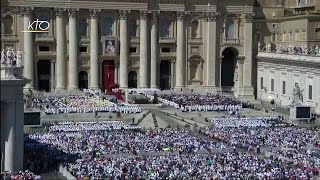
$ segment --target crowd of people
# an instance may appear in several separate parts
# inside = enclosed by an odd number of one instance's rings
[[[6,172],[1,172],[1,180],[12,180],[10,179],[15,180],[35,180],[40,179],[40,176],[36,175],[33,173],[27,170],[26,171],[12,172],[4,171]]]
[[[215,94],[209,94],[203,95],[195,93],[189,95],[181,94],[173,94],[175,93],[168,95],[159,95],[158,98],[159,102],[166,106],[171,106],[181,110],[182,112],[203,111],[227,111],[231,113],[232,114],[237,114],[242,108],[244,103],[232,97],[223,96]],[[154,96],[150,95],[146,96],[152,100],[153,100]]]
[[[142,113],[142,108],[136,105],[128,104],[124,104],[113,102],[108,98],[104,97],[92,96],[68,96],[66,97],[47,97],[42,99],[40,98],[34,98],[33,101],[34,104],[41,109],[45,109],[44,110],[46,114],[51,114],[74,113],[85,113],[106,112],[110,112],[133,113]]]
[[[279,117],[239,117],[238,119],[232,118],[210,118],[213,126],[203,131],[202,136],[188,130],[164,129],[143,129],[128,125],[118,121],[94,122],[63,122],[50,126],[47,133],[36,133],[26,135],[25,148],[27,158],[26,168],[36,172],[59,165],[65,166],[72,175],[79,179],[144,179],[229,179],[233,178],[248,179],[307,179],[319,175],[320,161],[319,153],[320,147],[320,128],[306,128],[292,127],[282,123]],[[258,146],[262,148],[272,147],[268,156],[264,156]],[[284,148],[293,148],[296,152],[295,156],[290,156],[289,150]],[[219,153],[213,153],[215,149],[227,150]],[[161,151],[165,154],[157,154]],[[31,159],[29,154],[34,155]],[[244,148],[245,152],[240,150]]]

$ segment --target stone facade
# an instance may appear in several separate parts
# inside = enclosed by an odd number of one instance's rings
[[[301,44],[314,45],[318,36],[314,29],[319,25],[319,17],[311,14],[305,16],[285,17],[285,3],[276,1],[266,3],[262,1],[248,0],[241,1],[235,0],[224,1],[210,0],[186,1],[126,0],[117,1],[113,0],[95,1],[40,1],[28,0],[24,2],[22,7],[21,1],[9,0],[2,14],[2,48],[12,47],[16,49],[20,48],[24,50],[24,75],[32,81],[25,88],[51,91],[56,90],[75,90],[79,88],[107,89],[112,83],[117,83],[123,88],[159,88],[164,89],[179,88],[206,89],[216,91],[232,91],[238,95],[249,98],[253,98],[255,94],[257,67],[255,57],[257,50],[257,41],[272,41],[272,34],[275,22],[282,25],[277,25],[279,35],[285,31],[293,31],[306,32],[306,40],[301,40]],[[48,33],[24,33],[29,23],[37,19],[50,22]],[[288,26],[288,30],[283,29]]]
[[[274,98],[275,103],[279,105],[286,106],[291,105],[293,101],[293,97],[292,93],[296,82],[298,84],[301,90],[303,90],[303,100],[302,104],[309,106],[316,107],[316,112],[320,114],[320,56],[314,55],[299,55],[285,54],[275,53],[259,52],[258,57],[258,76],[257,80],[258,84],[257,91],[257,98],[265,101],[269,102]]]

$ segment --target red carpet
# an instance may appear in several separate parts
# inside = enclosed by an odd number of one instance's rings
[[[112,94],[118,99],[116,100],[120,101],[125,102],[125,99],[123,98],[121,93],[119,92],[115,93]]]

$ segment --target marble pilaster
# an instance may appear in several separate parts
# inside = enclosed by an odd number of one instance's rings
[[[68,90],[77,90],[78,88],[78,42],[77,23],[77,19],[76,14],[77,16],[77,10],[73,9],[69,9],[69,55],[68,74]]]
[[[65,83],[66,81],[66,71],[65,52],[65,27],[63,18],[64,12],[62,9],[57,9],[55,10],[56,20],[56,44],[57,42],[56,49],[56,90],[62,90],[66,89]]]
[[[150,87],[153,88],[158,88],[157,77],[159,72],[158,71],[157,67],[159,56],[159,43],[158,45],[159,37],[159,33],[158,28],[159,30],[158,21],[158,13],[152,13],[152,17],[151,34],[151,60],[150,64],[151,80]]]
[[[120,53],[120,88],[128,88],[128,36],[127,19],[128,11],[120,11]]]
[[[147,34],[148,28],[148,12],[144,11],[143,11],[141,12],[140,13],[140,68],[140,79],[139,77],[140,82],[139,87],[142,88],[147,88],[148,86],[148,81],[147,83],[148,77],[148,54],[148,32]]]
[[[179,89],[180,88],[184,88],[185,86],[185,75],[186,77],[185,70],[185,63],[186,65],[185,58],[185,53],[186,55],[185,48],[185,29],[184,20],[185,14],[182,12],[178,12],[177,15],[177,40],[176,59],[176,76],[175,88]]]
[[[99,52],[98,54],[99,46],[99,40],[98,25],[98,16],[100,12],[100,10],[90,10],[90,88],[93,89],[99,89]]]
[[[24,40],[23,56],[23,60],[24,66],[23,73],[24,77],[31,80],[30,82],[26,84],[25,89],[34,89],[34,85],[35,81],[34,76],[35,78],[34,71],[34,61],[33,56],[34,58],[33,47],[33,33],[31,32],[24,32],[23,35]],[[24,31],[28,31],[29,23],[32,22],[32,9],[30,8],[24,8],[20,10],[23,16],[24,27]]]

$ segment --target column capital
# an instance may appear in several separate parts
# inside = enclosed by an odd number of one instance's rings
[[[245,57],[243,56],[239,56],[238,55],[237,60],[239,64],[243,64],[245,60]]]
[[[204,15],[205,20],[208,21],[216,21],[220,14],[217,12],[205,12]]]
[[[247,23],[252,23],[255,16],[255,13],[246,13],[247,14],[244,14],[246,24]]]
[[[91,9],[89,10],[90,14],[90,18],[95,18],[99,16],[101,11],[100,9]]]
[[[184,20],[185,16],[186,18],[187,13],[185,12],[177,12],[177,20],[181,20],[180,21]]]
[[[54,11],[56,17],[62,17],[64,14],[65,13],[65,9],[59,8],[55,8]]]
[[[140,18],[141,19],[146,20],[148,16],[149,12],[147,11],[141,11],[139,12]]]
[[[79,9],[68,9],[68,13],[69,17],[76,17],[77,13],[78,13]]]
[[[19,14],[23,16],[31,16],[32,12],[34,8],[28,7],[23,7],[19,8]]]
[[[124,18],[125,20],[130,12],[129,10],[121,10],[120,9],[119,14],[120,19],[124,20]]]

